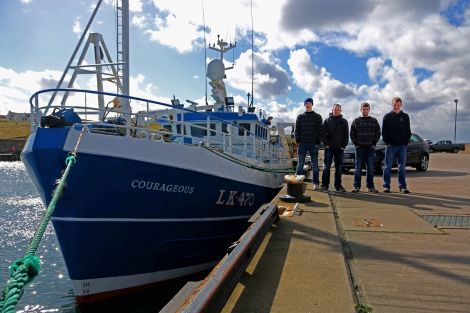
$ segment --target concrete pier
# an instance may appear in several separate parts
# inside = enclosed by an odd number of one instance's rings
[[[470,217],[470,154],[432,154],[428,172],[421,173],[411,168],[406,169],[410,194],[398,193],[396,171],[392,175],[392,193],[369,194],[364,186],[358,194],[351,193],[353,174],[342,175],[347,193],[313,191],[311,183],[307,185],[306,195],[311,196],[312,202],[298,204],[295,214],[281,217],[279,224],[271,229],[225,306],[222,312],[335,312],[355,312],[354,304],[363,303],[377,312],[470,312],[470,227],[467,223]],[[377,189],[382,190],[382,177],[376,176],[374,181]],[[278,205],[292,208],[295,204],[278,201]],[[441,226],[435,227],[431,222],[441,219]]]

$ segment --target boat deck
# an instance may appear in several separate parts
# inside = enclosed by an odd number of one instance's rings
[[[429,172],[420,173],[408,167],[407,174],[411,194],[401,194],[397,192],[396,170],[392,177],[392,193],[368,194],[363,187],[359,194],[351,193],[353,174],[343,175],[343,184],[349,191],[345,193],[313,191],[309,182],[305,194],[311,197],[311,202],[299,204],[295,214],[281,217],[281,221],[268,234],[225,306],[222,312],[355,312],[354,303],[365,303],[376,312],[468,312],[470,305],[470,232],[470,154],[432,154]],[[278,201],[278,205],[292,208],[294,204]],[[375,177],[376,187],[381,187],[382,177]],[[436,228],[425,220],[443,225]]]

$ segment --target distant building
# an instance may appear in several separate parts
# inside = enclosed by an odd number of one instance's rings
[[[6,116],[6,120],[19,122],[20,121],[28,121],[30,117],[30,113],[18,113],[9,111]]]

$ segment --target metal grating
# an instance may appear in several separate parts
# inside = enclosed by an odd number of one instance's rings
[[[470,228],[470,216],[443,215],[422,215],[421,217],[427,222],[432,225],[437,227],[448,228]]]

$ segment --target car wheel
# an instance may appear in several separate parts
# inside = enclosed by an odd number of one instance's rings
[[[427,155],[423,154],[420,159],[420,161],[416,168],[418,172],[419,171],[426,171],[428,169],[429,163],[429,157]]]
[[[345,175],[346,174],[350,171],[350,168],[344,168],[343,166],[342,171]]]
[[[458,153],[458,149],[456,148],[454,148],[453,151],[453,153]]]
[[[434,151],[433,147],[432,149],[431,147],[429,150],[430,153],[433,153]]]

